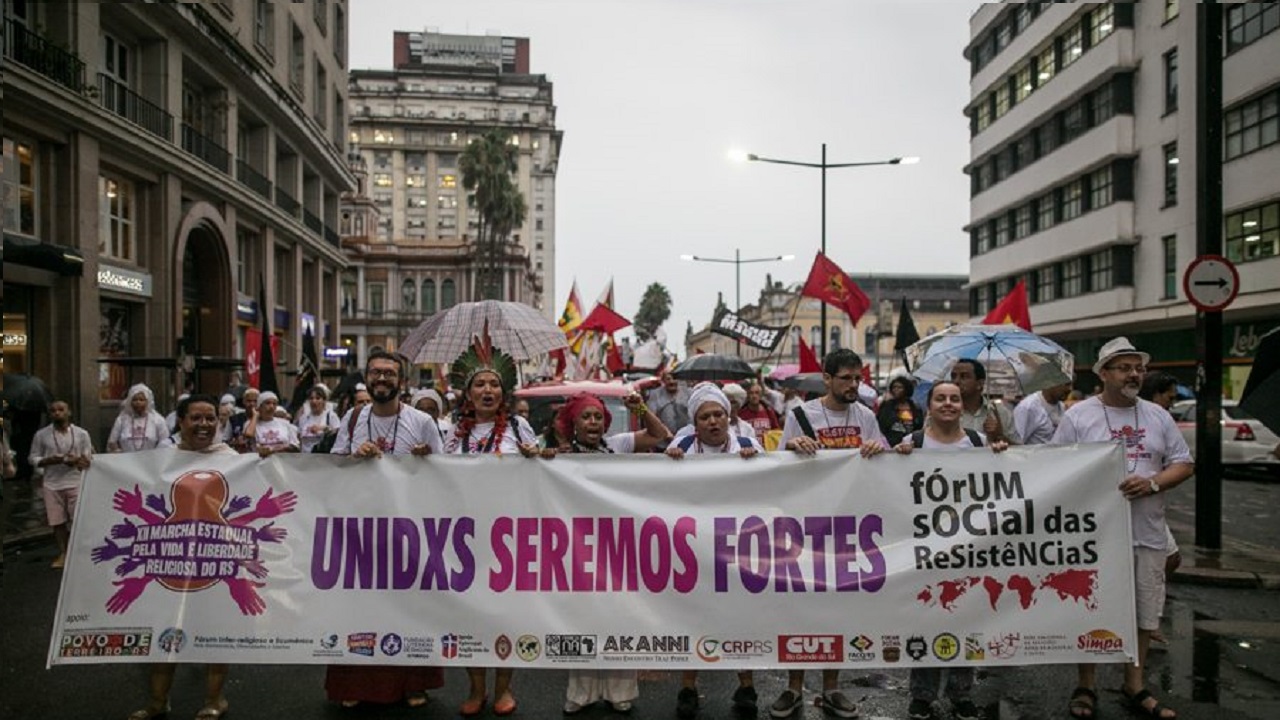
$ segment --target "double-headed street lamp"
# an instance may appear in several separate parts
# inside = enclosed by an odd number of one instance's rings
[[[919,157],[897,157],[886,160],[865,162],[841,163],[827,163],[826,143],[821,145],[821,161],[817,163],[770,158],[738,151],[729,151],[730,159],[741,161],[761,162],[821,169],[821,252],[826,255],[826,174],[828,169],[887,165],[914,164],[919,162]],[[827,351],[827,309],[825,303],[820,303],[820,323],[822,330],[820,340],[819,360],[824,359]]]
[[[741,280],[740,278],[741,264],[782,261],[789,261],[794,259],[794,255],[783,255],[743,259],[740,254],[740,249],[735,249],[735,258],[712,258],[686,254],[679,257],[683,260],[699,262],[730,263],[735,265],[735,312],[741,312],[740,291]],[[737,346],[738,355],[741,355],[741,342]]]

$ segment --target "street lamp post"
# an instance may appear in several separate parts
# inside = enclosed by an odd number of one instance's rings
[[[821,253],[826,254],[826,178],[828,169],[832,169],[886,165],[913,164],[919,162],[919,157],[895,157],[887,160],[846,163],[827,163],[826,142],[821,145],[821,161],[817,163],[770,158],[752,154],[744,154],[731,151],[730,156],[735,159],[821,169]],[[822,330],[820,340],[820,363],[827,353],[827,309],[825,303],[820,303],[820,323]]]
[[[735,265],[735,308],[737,312],[741,312],[740,291],[741,281],[740,277],[741,265],[751,263],[786,261],[794,259],[795,255],[783,255],[745,259],[741,258],[740,249],[735,249],[735,258],[715,258],[692,255],[680,255],[681,259],[687,261],[721,263],[730,263]],[[737,343],[737,354],[741,356],[741,343]]]

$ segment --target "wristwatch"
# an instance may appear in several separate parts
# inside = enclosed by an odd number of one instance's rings
[[[1161,491],[1161,486],[1157,483],[1154,477],[1150,477],[1149,480],[1149,485],[1152,495],[1157,494]]]

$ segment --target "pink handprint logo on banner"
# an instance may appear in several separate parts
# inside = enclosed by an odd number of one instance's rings
[[[243,615],[261,615],[267,604],[258,593],[269,573],[259,556],[261,542],[281,543],[287,535],[286,529],[273,527],[275,518],[293,511],[298,499],[292,491],[276,496],[270,488],[254,502],[249,496],[231,496],[226,478],[218,471],[200,470],[184,473],[172,484],[168,498],[158,494],[144,496],[136,484],[132,490],[118,489],[113,498],[113,508],[126,517],[112,528],[102,544],[91,549],[93,563],[116,562],[115,572],[121,579],[112,583],[120,589],[105,603],[109,613],[124,614],[153,581],[173,592],[198,592],[222,583]]]

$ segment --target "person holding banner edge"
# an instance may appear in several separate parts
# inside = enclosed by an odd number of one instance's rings
[[[211,395],[193,394],[179,402],[176,411],[179,437],[177,450],[207,454],[238,454],[232,448],[223,442],[219,436],[218,400]],[[127,720],[149,720],[165,716],[170,712],[169,698],[177,667],[177,663],[155,663],[150,666],[149,679],[150,699],[147,706],[131,713]],[[223,692],[229,668],[227,664],[206,664],[205,703],[195,716],[197,720],[216,720],[226,713],[229,705]]]
[[[1122,442],[1125,453],[1124,476],[1117,489],[1129,503],[1132,523],[1138,639],[1137,662],[1125,665],[1122,692],[1133,713],[1161,720],[1172,720],[1178,713],[1160,703],[1145,687],[1144,674],[1152,633],[1157,631],[1165,599],[1165,571],[1166,537],[1163,493],[1179,485],[1194,473],[1194,464],[1188,447],[1169,413],[1156,404],[1139,397],[1149,355],[1136,349],[1126,337],[1116,337],[1102,346],[1092,370],[1102,379],[1103,392],[1071,406],[1064,414],[1051,444],[1068,444],[1086,442]],[[1068,711],[1073,718],[1094,718],[1097,714],[1096,665],[1081,663],[1078,667],[1078,685],[1069,699]]]
[[[823,397],[803,403],[787,413],[781,446],[803,455],[811,455],[822,448],[857,449],[864,459],[883,453],[886,443],[874,413],[859,401],[859,387],[863,361],[852,349],[836,349],[826,355],[823,364],[823,377],[828,391]],[[838,689],[839,670],[822,670],[822,695],[814,701],[828,714],[844,718],[855,718],[860,713],[856,704]],[[803,705],[803,670],[794,670],[789,673],[788,687],[770,707],[770,715],[775,718],[791,718]]]
[[[424,456],[441,450],[440,433],[431,417],[400,402],[399,397],[403,378],[401,358],[386,352],[373,352],[366,362],[366,383],[373,402],[351,410],[354,415],[349,425],[350,435],[341,446],[335,446],[333,453],[368,459],[382,458],[383,454]],[[329,665],[326,672],[325,687],[328,698],[349,709],[365,702],[388,704],[402,699],[411,707],[421,707],[429,701],[427,690],[443,687],[443,669],[438,667]]]
[[[664,454],[678,461],[688,453],[726,454],[735,453],[745,460],[764,452],[762,446],[754,439],[739,436],[730,427],[731,404],[722,390],[712,382],[704,382],[695,386],[689,396],[689,408],[692,413],[693,433],[672,441]],[[684,670],[681,679],[681,688],[677,696],[677,716],[683,720],[690,720],[698,714],[701,700],[696,685],[698,670]],[[734,711],[739,715],[752,718],[756,717],[758,696],[755,690],[751,671],[738,671],[739,686],[731,698]]]

